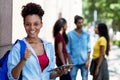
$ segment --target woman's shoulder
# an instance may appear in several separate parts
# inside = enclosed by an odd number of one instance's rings
[[[43,44],[52,45],[52,42],[51,42],[47,40],[39,38],[42,40]]]
[[[57,34],[56,34],[55,38],[61,38],[63,36],[59,33]]]
[[[104,36],[101,36],[99,39],[99,41],[102,41],[106,42],[106,40]]]
[[[106,40],[104,36],[102,36],[98,39],[102,40]]]

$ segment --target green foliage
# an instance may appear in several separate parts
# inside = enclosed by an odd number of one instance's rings
[[[93,17],[94,11],[95,9],[97,12],[97,21],[102,22],[109,23],[107,22],[111,23],[111,25],[110,23],[111,27],[113,27],[114,31],[119,30],[120,32],[120,16],[119,18],[120,14],[120,5],[119,7],[120,3],[120,0],[83,0],[83,14],[86,20],[86,24],[91,23],[94,21],[94,15]]]
[[[113,44],[118,45],[116,46],[120,47],[120,40],[113,40]]]

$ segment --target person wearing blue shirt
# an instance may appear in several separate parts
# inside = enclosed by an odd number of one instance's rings
[[[46,41],[38,37],[38,35],[42,27],[42,17],[44,14],[44,12],[40,5],[39,5],[35,3],[29,3],[24,6],[23,6],[21,14],[23,18],[24,26],[25,30],[27,34],[27,36],[22,40],[25,42],[26,46],[26,48],[24,52],[24,56],[21,60],[20,57],[20,46],[22,46],[19,42],[15,44],[12,48],[8,57],[8,64],[7,62],[8,70],[8,76],[9,80],[21,80],[19,78],[21,74],[21,70],[22,72],[22,80],[44,80],[48,80],[53,79],[59,76],[63,75],[65,70],[64,69],[60,69],[49,72],[49,70],[53,69],[55,64],[55,57],[53,45],[49,42]]]
[[[71,78],[72,80],[76,80],[77,73],[80,68],[81,72],[82,80],[88,80],[88,68],[90,61],[90,54],[91,50],[90,45],[90,38],[89,34],[82,29],[83,24],[84,20],[83,17],[76,15],[74,18],[74,22],[76,26],[76,29],[73,30],[69,32],[68,32],[67,36],[68,34],[68,39],[67,50],[70,55],[70,59],[71,57],[72,64],[76,65],[74,66],[73,66],[70,72]]]

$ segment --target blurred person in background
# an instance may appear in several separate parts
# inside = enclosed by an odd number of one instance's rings
[[[67,25],[67,21],[63,18],[61,18],[57,20],[54,25],[53,30],[54,43],[55,47],[56,60],[56,64],[58,67],[63,65],[67,65],[67,63],[71,63],[70,58],[67,52],[66,47],[67,42],[68,44],[68,39],[66,33]],[[59,80],[71,80],[70,77],[68,70],[70,68],[66,69],[65,73],[66,72],[66,74],[65,74],[59,78],[61,79]]]
[[[103,23],[99,23],[95,29],[95,33],[99,35],[99,37],[94,46],[93,52],[91,65],[90,68],[90,73],[93,77],[93,80],[109,80],[109,76],[108,67],[107,61],[105,57],[106,54],[108,57],[109,53],[110,46],[109,43],[109,35],[108,30],[106,24]]]
[[[72,80],[76,80],[77,73],[80,68],[81,72],[82,80],[88,80],[88,69],[90,61],[90,54],[91,50],[90,45],[91,47],[90,42],[90,37],[89,33],[88,33],[82,29],[84,20],[83,17],[76,15],[74,18],[74,22],[76,26],[77,27],[73,30],[69,32],[68,33],[68,39],[67,50],[70,56],[72,63],[73,64],[76,66],[73,66],[70,72],[71,78]]]

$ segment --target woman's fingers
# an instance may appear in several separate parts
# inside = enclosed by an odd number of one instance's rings
[[[24,58],[27,59],[31,56],[31,51],[28,47],[27,45],[25,52],[24,53]]]

